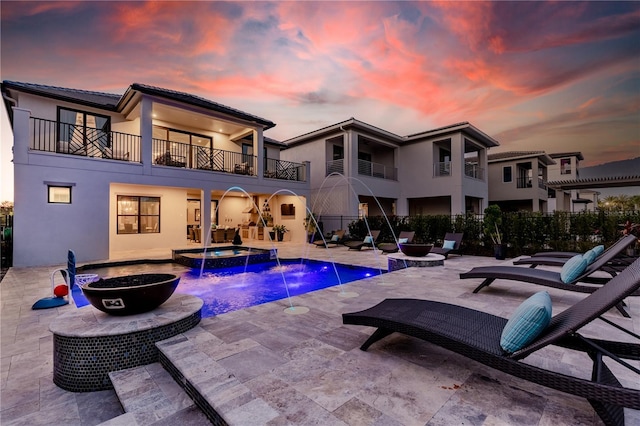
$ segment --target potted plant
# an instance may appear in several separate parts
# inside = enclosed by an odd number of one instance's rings
[[[284,235],[289,230],[283,225],[274,225],[273,228],[273,232],[275,232],[278,241],[283,241]]]
[[[623,229],[622,230],[622,235],[625,236],[631,234],[636,236],[636,241],[627,247],[626,251],[626,255],[632,257],[636,257],[640,248],[640,224],[636,223],[633,223],[629,220],[627,220],[624,225],[621,225]]]
[[[313,213],[307,213],[306,219],[305,217],[304,222],[305,229],[307,233],[307,242],[311,243],[316,240],[322,237],[319,234],[318,229],[321,225],[317,222],[316,217]]]
[[[497,205],[489,205],[484,211],[484,219],[483,219],[485,235],[488,235],[493,243],[494,247],[494,255],[497,260],[504,260],[506,257],[506,253],[507,245],[502,240],[502,236],[499,228],[502,223],[502,213],[500,207]]]

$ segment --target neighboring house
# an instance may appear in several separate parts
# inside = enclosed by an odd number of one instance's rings
[[[308,165],[281,160],[280,152],[286,145],[263,136],[264,131],[276,125],[271,121],[189,94],[136,83],[120,95],[8,81],[2,83],[3,98],[11,119],[14,134],[13,155],[15,182],[14,267],[64,263],[68,249],[74,249],[80,262],[117,258],[126,252],[162,248],[182,248],[195,234],[191,228],[209,229],[210,224],[233,228],[244,223],[244,237],[249,236],[248,224],[257,222],[261,212],[267,210],[273,222],[287,226],[291,240],[303,242],[306,236],[303,219],[309,192]],[[270,197],[284,187],[296,194],[283,193]]]
[[[288,147],[281,155],[291,161],[299,162],[312,160],[314,165],[310,174],[311,192],[309,205],[316,214],[350,216],[379,215],[452,214],[471,212],[481,213],[488,204],[487,169],[487,148],[498,146],[498,142],[467,122],[406,136],[400,136],[352,118],[342,122],[284,141]]]
[[[488,156],[489,170],[489,204],[498,204],[503,211],[521,211],[548,212],[547,204],[548,194],[547,188],[548,168],[555,164],[554,160],[543,151],[514,151],[491,154]]]
[[[572,212],[588,210],[596,210],[599,192],[591,190],[587,188],[580,190],[575,189],[549,188],[549,194],[548,211],[565,211]],[[575,181],[580,179],[580,173],[579,169],[580,163],[584,158],[581,152],[564,152],[562,153],[552,153],[548,155],[555,160],[555,164],[549,167],[548,174],[548,182],[571,181]]]

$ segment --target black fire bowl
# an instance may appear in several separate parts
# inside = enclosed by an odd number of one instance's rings
[[[423,257],[429,254],[429,253],[434,245],[428,244],[404,243],[399,244],[400,249],[405,256],[416,257]]]
[[[108,314],[120,316],[139,314],[153,310],[169,299],[174,292],[180,280],[178,276],[171,274],[139,274],[98,280],[81,286],[82,291],[89,302],[96,308]]]

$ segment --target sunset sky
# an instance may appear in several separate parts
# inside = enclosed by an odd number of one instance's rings
[[[278,124],[264,134],[281,141],[352,117],[402,136],[467,120],[502,144],[495,152],[511,150],[582,151],[585,166],[640,156],[640,2],[378,2],[54,2],[14,2],[3,0],[1,6],[1,79],[123,94],[128,85],[137,82],[188,92],[266,118]]]

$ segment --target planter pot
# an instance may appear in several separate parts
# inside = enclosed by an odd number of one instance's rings
[[[405,256],[416,257],[423,257],[427,255],[430,251],[434,245],[427,244],[403,243],[399,244],[400,249]]]
[[[269,233],[269,234],[271,241],[275,241],[276,239],[276,233],[272,231],[270,232]]]
[[[130,315],[151,311],[167,301],[176,289],[180,278],[172,274],[139,274],[105,279],[81,285],[81,290],[89,302],[96,308],[106,313],[119,316]]]
[[[284,233],[277,232],[277,240],[280,242],[282,242],[284,237]]]
[[[494,254],[496,259],[499,260],[503,260],[506,258],[507,246],[506,244],[495,244],[494,247]]]

